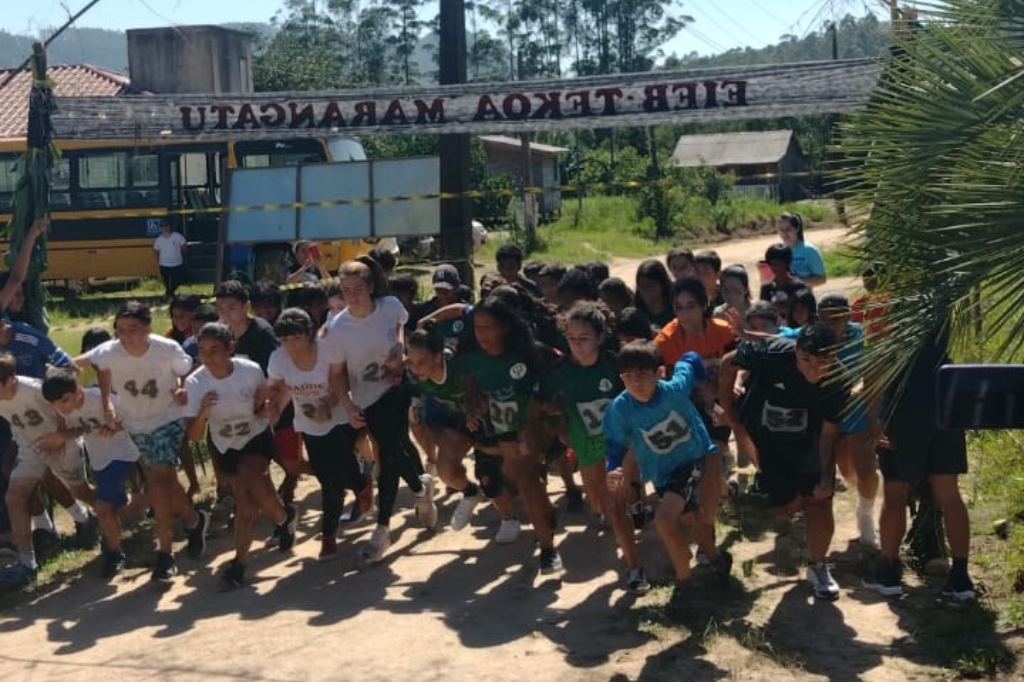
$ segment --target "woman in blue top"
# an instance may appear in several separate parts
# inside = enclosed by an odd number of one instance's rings
[[[803,221],[799,214],[791,213],[783,213],[777,224],[777,233],[785,245],[789,246],[792,252],[792,262],[790,268],[792,273],[810,287],[822,286],[827,280],[824,264],[820,251],[812,244],[805,241]]]

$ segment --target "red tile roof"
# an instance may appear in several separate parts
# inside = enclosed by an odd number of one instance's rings
[[[55,84],[54,92],[57,97],[99,96],[119,96],[133,91],[127,76],[91,65],[56,65],[48,67],[48,74]],[[4,87],[0,90],[0,139],[23,138],[27,135],[28,108],[28,97],[31,84],[30,70],[22,70]],[[0,83],[10,74],[10,69],[0,69]]]

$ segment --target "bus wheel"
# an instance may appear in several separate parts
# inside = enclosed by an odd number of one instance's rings
[[[290,264],[291,250],[286,244],[279,246],[270,246],[259,250],[256,254],[254,264],[254,277],[255,281],[266,280],[280,284],[285,282]]]

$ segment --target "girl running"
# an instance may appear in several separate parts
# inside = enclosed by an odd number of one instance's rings
[[[438,447],[437,467],[440,478],[451,489],[463,494],[452,515],[451,525],[454,530],[460,530],[469,524],[474,510],[480,500],[480,488],[468,478],[462,461],[473,444],[466,427],[465,408],[465,378],[455,365],[451,351],[446,350],[444,331],[440,325],[429,321],[424,327],[413,332],[408,339],[408,366],[422,396],[422,423]],[[502,491],[496,503],[504,518],[513,518],[511,497],[507,491]]]
[[[568,444],[572,447],[578,461],[586,493],[593,507],[610,522],[626,565],[626,583],[629,590],[636,593],[646,592],[650,586],[638,561],[632,519],[626,514],[626,506],[615,501],[605,481],[607,447],[602,425],[604,413],[611,401],[623,391],[613,354],[602,352],[601,347],[608,335],[608,320],[598,304],[582,301],[569,310],[564,331],[572,355],[561,359],[545,378],[545,394],[549,395],[567,422]]]
[[[347,390],[340,393],[341,404],[354,428],[366,426],[376,441],[380,468],[378,480],[378,518],[371,539],[360,551],[361,559],[368,562],[380,561],[391,544],[389,526],[400,479],[404,480],[416,498],[416,510],[420,523],[431,529],[437,524],[437,509],[433,500],[434,484],[430,474],[423,474],[418,452],[410,437],[407,399],[400,386],[404,367],[403,331],[409,315],[398,299],[387,295],[388,283],[379,265],[369,257],[344,263],[338,272],[347,308],[328,324],[325,341],[339,362],[347,366]]]
[[[222,574],[222,581],[229,587],[241,587],[245,581],[245,570],[257,517],[262,514],[276,524],[279,550],[287,552],[295,543],[296,508],[290,505],[286,508],[278,497],[269,474],[269,465],[275,450],[269,417],[274,412],[264,387],[266,382],[262,369],[252,360],[232,357],[235,343],[230,330],[223,322],[204,325],[198,336],[199,358],[203,366],[187,378],[185,386],[189,399],[185,409],[187,438],[195,443],[206,438],[211,454],[219,460],[220,467],[233,491],[235,503],[234,541],[235,556]]]
[[[294,407],[293,427],[302,437],[312,470],[322,488],[322,542],[319,559],[324,561],[338,557],[336,534],[347,488],[359,494],[368,484],[352,449],[357,433],[349,424],[346,412],[338,405],[343,366],[334,360],[325,342],[316,338],[316,328],[308,314],[300,308],[289,308],[282,312],[275,323],[274,330],[282,345],[271,354],[268,366],[268,386],[271,390],[271,403],[278,415],[290,399]]]
[[[473,310],[473,335],[467,338],[467,348],[458,355],[458,366],[469,378],[469,410],[467,421],[472,431],[480,432],[477,441],[497,448],[501,460],[495,460],[493,470],[487,473],[493,485],[504,478],[516,486],[523,498],[529,520],[533,525],[540,548],[540,568],[542,575],[561,571],[562,562],[554,546],[554,510],[544,488],[543,451],[528,443],[524,430],[537,383],[549,362],[554,351],[535,342],[530,326],[500,297],[491,295]]]

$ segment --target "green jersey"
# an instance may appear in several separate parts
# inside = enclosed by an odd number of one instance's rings
[[[424,396],[428,396],[451,411],[461,415],[464,411],[466,393],[464,375],[460,372],[451,352],[445,351],[444,356],[445,372],[443,381],[439,383],[430,378],[415,381],[416,386]]]
[[[602,353],[594,366],[582,366],[565,357],[546,377],[544,393],[558,404],[566,418],[570,443],[581,466],[586,467],[598,461],[603,461],[606,455],[605,439],[602,429],[604,412],[615,397],[621,393],[623,387],[612,354]]]
[[[492,356],[480,350],[474,350],[458,357],[457,367],[470,378],[474,385],[487,400],[489,431],[496,435],[511,434],[520,431],[524,424],[529,403],[538,390],[538,378],[529,368],[524,355],[518,352],[507,352],[499,356]]]

